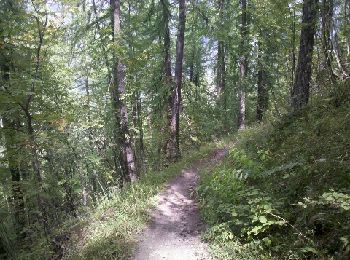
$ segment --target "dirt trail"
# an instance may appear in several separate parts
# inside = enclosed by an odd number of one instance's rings
[[[181,175],[176,178],[167,185],[166,190],[158,195],[158,204],[151,214],[151,222],[149,226],[141,235],[137,250],[133,258],[135,260],[196,260],[203,259],[207,260],[212,259],[205,245],[200,239],[200,235],[203,230],[204,226],[200,220],[197,203],[192,195],[198,181],[198,171],[210,166],[221,160],[227,153],[227,149],[218,149],[206,158],[195,162],[190,169],[183,170]]]

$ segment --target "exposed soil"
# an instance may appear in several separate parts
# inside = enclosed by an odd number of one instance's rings
[[[218,149],[207,157],[194,163],[190,169],[183,170],[181,175],[177,177],[167,185],[166,189],[157,196],[157,205],[151,214],[151,222],[145,231],[141,234],[139,243],[135,254],[133,260],[156,260],[160,259],[173,260],[186,260],[213,259],[208,252],[206,244],[201,241],[200,236],[205,227],[200,219],[197,203],[193,195],[199,178],[198,172],[216,163],[224,158],[227,153],[227,149]]]

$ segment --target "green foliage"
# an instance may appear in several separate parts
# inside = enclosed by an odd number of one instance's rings
[[[349,238],[350,226],[348,220],[350,216],[349,202],[350,198],[349,159],[348,151],[350,134],[349,129],[349,102],[344,102],[340,106],[328,100],[319,102],[294,115],[287,116],[271,125],[260,125],[240,132],[236,137],[236,144],[223,164],[204,175],[199,190],[199,194],[204,218],[211,226],[206,236],[217,254],[224,259],[237,259],[224,256],[233,249],[226,246],[226,242],[237,245],[240,252],[247,252],[246,246],[256,245],[255,250],[271,259],[330,258],[344,259],[349,257]]]
[[[52,239],[56,243],[48,243],[48,241],[40,241],[33,246],[30,251],[26,250],[17,255],[17,259],[44,259],[56,257],[63,253],[67,259],[127,259],[132,253],[137,241],[137,236],[147,223],[149,219],[149,213],[155,202],[155,195],[160,192],[166,182],[180,173],[181,169],[188,166],[195,161],[205,156],[211,152],[213,148],[211,145],[187,155],[183,160],[170,166],[165,170],[158,172],[149,172],[142,177],[140,181],[122,190],[111,190],[109,194],[98,199],[97,206],[86,209],[79,219],[71,219],[55,230]]]
[[[0,219],[2,220],[0,223],[0,258],[5,258],[6,254],[7,255],[13,256],[15,253],[14,249],[15,239],[16,238],[12,230],[15,228],[14,223],[11,219],[11,215],[7,212],[1,209],[4,207],[0,207]]]
[[[125,94],[122,98],[127,107],[130,138],[140,172],[156,171],[167,166],[166,143],[169,138],[169,99],[174,83],[164,77],[164,45],[165,21],[162,2],[166,5],[169,18],[170,52],[173,73],[175,65],[177,15],[178,9],[174,1],[146,0],[121,1],[121,36],[113,43],[110,2],[101,0],[84,0],[24,1],[0,0],[0,257],[19,257],[33,259],[62,252],[60,245],[66,238],[55,233],[63,225],[83,218],[96,229],[86,230],[88,239],[78,236],[82,242],[76,256],[91,257],[95,254],[103,258],[124,256],[127,247],[134,243],[129,235],[144,221],[142,210],[148,207],[146,199],[158,189],[146,180],[133,187],[134,192],[116,193],[122,167],[118,161],[119,147],[112,96],[114,90],[111,83],[116,56],[125,64]],[[276,115],[290,111],[290,88],[294,83],[295,62],[300,28],[301,2],[284,0],[248,0],[248,36],[241,40],[241,14],[240,1],[186,1],[187,7],[180,122],[180,146],[183,151],[192,150],[236,130],[240,65],[238,61],[244,52],[248,59],[247,76],[244,82],[246,117],[247,124],[256,122],[257,76],[260,69],[265,70],[269,107],[263,117],[273,124],[250,128],[238,134],[239,142],[223,166],[206,177],[200,190],[207,220],[218,227],[211,237],[216,241],[227,241],[227,250],[246,259],[257,257],[263,246],[280,253],[283,247],[289,256],[322,256],[337,251],[339,256],[348,254],[348,226],[335,223],[347,223],[349,183],[349,80],[349,39],[348,1],[343,5],[335,4],[332,44],[335,49],[324,52],[321,34],[316,39],[310,102],[315,104],[298,113],[286,115],[275,121]],[[325,52],[333,55],[331,67],[336,77],[334,85],[326,71]],[[222,43],[225,69],[218,74],[218,41]],[[113,218],[100,225],[99,219],[109,209],[122,217]],[[219,76],[225,81],[225,88],[220,96],[216,87]],[[283,241],[282,231],[297,241],[295,246]],[[164,180],[157,175],[144,177],[156,184]],[[97,212],[84,218],[91,207]],[[319,237],[320,229],[329,240]],[[136,218],[127,224],[125,218]],[[242,250],[233,248],[237,242]],[[240,50],[242,40],[246,46]],[[115,246],[114,239],[121,243]]]

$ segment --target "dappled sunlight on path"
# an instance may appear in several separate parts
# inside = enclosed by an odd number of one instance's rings
[[[199,216],[198,205],[193,197],[193,193],[198,181],[198,171],[218,162],[227,154],[227,150],[223,149],[217,150],[208,157],[197,162],[189,169],[183,170],[181,175],[168,184],[165,191],[159,194],[157,200],[158,202],[156,207],[151,214],[151,223],[141,236],[137,250],[133,259],[138,260],[154,260],[163,259],[180,260],[213,259],[208,252],[207,247],[200,239],[200,235],[204,228]]]

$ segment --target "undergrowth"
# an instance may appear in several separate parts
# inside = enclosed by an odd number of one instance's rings
[[[210,228],[205,235],[218,259],[350,259],[350,108],[349,99],[342,95],[341,100],[337,97],[321,101],[299,112],[285,116],[277,122],[252,127],[240,132],[236,138],[236,144],[222,164],[204,174],[198,191],[203,215]]]
[[[17,259],[59,259],[63,257],[63,259],[128,259],[132,253],[137,241],[137,236],[145,226],[149,218],[149,210],[154,206],[155,200],[155,195],[160,192],[166,182],[173,177],[180,173],[182,169],[213,151],[214,146],[206,146],[190,154],[186,154],[181,161],[172,165],[160,172],[152,172],[145,175],[136,183],[128,187],[121,192],[117,192],[99,200],[96,207],[88,211],[88,215],[76,218],[66,224],[56,231],[52,241],[48,241],[38,242],[36,247],[21,253]]]

